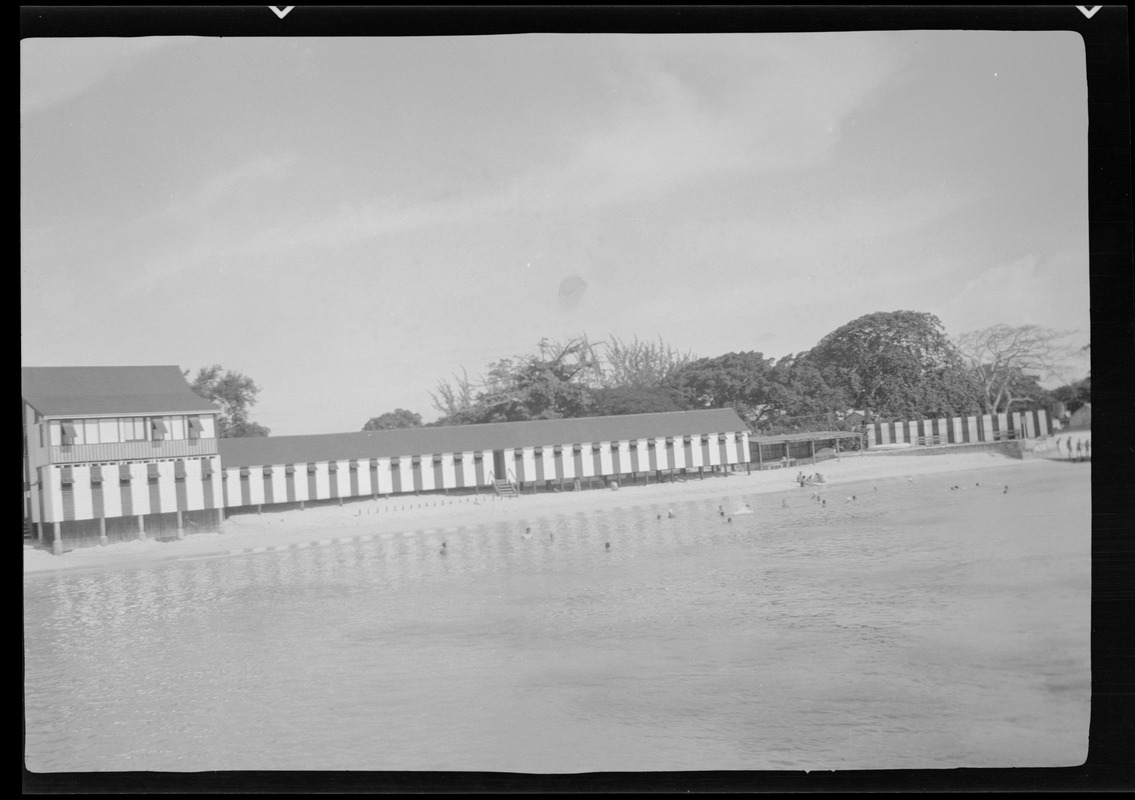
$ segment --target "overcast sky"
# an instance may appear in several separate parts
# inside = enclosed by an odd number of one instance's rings
[[[428,391],[464,367],[475,376],[492,360],[533,350],[540,337],[657,338],[700,357],[753,349],[775,358],[812,348],[826,333],[866,313],[904,309],[936,313],[951,336],[1002,322],[1077,331],[1069,342],[1088,343],[1087,93],[1082,39],[1073,32],[910,31],[904,32],[684,35],[542,35],[331,39],[259,38],[30,39],[21,42],[21,283],[23,364],[36,366],[176,364],[189,370],[215,363],[244,372],[263,388],[252,417],[279,435],[358,430],[371,417],[401,406],[435,419]]]

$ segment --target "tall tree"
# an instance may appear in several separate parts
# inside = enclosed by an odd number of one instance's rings
[[[820,372],[828,386],[843,390],[852,407],[869,410],[882,417],[911,418],[924,415],[949,416],[963,412],[972,406],[970,386],[965,377],[960,355],[946,335],[939,319],[932,314],[911,311],[869,313],[826,335],[808,354],[808,359]]]
[[[1000,413],[1009,411],[1014,403],[1028,401],[1034,392],[1028,379],[1030,373],[1041,380],[1056,376],[1073,350],[1061,342],[1071,334],[1034,325],[1013,326],[999,324],[964,334],[958,339],[958,350],[968,367],[984,413]]]
[[[224,369],[221,365],[215,364],[209,367],[202,367],[189,384],[195,393],[218,406],[217,431],[218,438],[237,438],[264,437],[270,434],[270,429],[248,419],[249,410],[257,401],[261,389],[252,379],[236,371]],[[189,378],[188,369],[184,374]]]
[[[757,351],[727,353],[718,357],[696,359],[678,368],[666,383],[680,392],[689,408],[713,408],[732,407],[744,419],[750,422],[759,417],[770,398],[770,375],[772,360]]]
[[[576,337],[565,342],[539,341],[537,353],[502,359],[489,365],[487,374],[475,383],[466,378],[455,386],[447,382],[439,383],[437,393],[433,393],[434,405],[445,415],[436,424],[465,424],[585,416],[591,407],[590,388],[597,383],[598,369],[593,347],[586,337]]]
[[[639,341],[636,336],[630,343],[612,335],[602,344],[600,362],[600,385],[605,388],[627,387],[640,388],[658,387],[665,383],[678,369],[695,359],[690,352],[679,352],[659,338],[658,342]]]
[[[414,428],[422,426],[422,419],[420,414],[402,408],[398,408],[393,411],[372,418],[366,422],[363,431]]]

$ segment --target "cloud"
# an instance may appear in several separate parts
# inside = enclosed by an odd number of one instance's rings
[[[566,154],[559,148],[549,148],[555,155],[512,180],[441,200],[409,203],[391,195],[340,203],[333,213],[303,225],[283,225],[262,231],[245,242],[246,252],[267,252],[304,245],[333,248],[440,224],[451,225],[495,220],[515,215],[603,209],[626,202],[651,202],[686,187],[720,177],[806,169],[822,164],[838,145],[840,126],[894,78],[906,55],[884,34],[796,35],[786,36],[610,37],[615,46],[608,69],[597,91],[606,86],[618,99],[605,99],[579,119],[580,135]]]
[[[1086,253],[1061,252],[1045,255],[1028,254],[1010,262],[998,264],[983,271],[948,293],[949,299],[943,306],[940,316],[949,331],[958,334],[987,327],[999,323],[1014,325],[1034,324],[1058,330],[1071,330],[1086,343],[1090,334],[1090,311],[1089,280]]]
[[[187,40],[180,37],[90,38],[25,39],[21,41],[20,60],[20,117],[41,113],[81,95],[111,75],[123,73],[133,68],[149,53]]]

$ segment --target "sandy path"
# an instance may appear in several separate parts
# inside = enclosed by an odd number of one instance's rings
[[[457,497],[426,496],[351,502],[344,505],[237,515],[226,520],[224,533],[193,533],[180,542],[133,542],[78,549],[56,556],[41,547],[24,549],[24,574],[55,573],[64,570],[119,567],[172,559],[212,556],[406,531],[444,530],[459,535],[459,528],[515,520],[518,525],[524,520],[561,513],[636,505],[665,506],[709,496],[722,498],[738,507],[746,496],[784,491],[801,491],[794,479],[798,471],[822,473],[828,487],[859,481],[925,476],[1016,465],[1021,469],[1050,469],[1054,466],[1044,459],[1020,461],[987,451],[930,455],[871,454],[850,456],[813,466],[808,462],[792,468],[649,485],[625,486],[619,489],[537,494],[502,500],[489,495]]]

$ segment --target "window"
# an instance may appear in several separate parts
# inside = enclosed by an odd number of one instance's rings
[[[155,441],[163,440],[167,438],[169,434],[168,427],[165,421],[160,418],[151,418],[151,427],[152,439]]]
[[[70,466],[64,466],[61,471],[61,485],[67,486],[73,484],[73,468]]]
[[[202,435],[202,430],[203,430],[200,418],[197,416],[190,416],[187,421],[188,423],[188,439],[200,439]]]
[[[241,467],[240,469],[240,473],[239,473],[241,477],[248,477],[249,475],[249,468],[247,467]]]
[[[440,454],[437,454],[433,455],[433,461],[435,464],[440,463],[442,462],[443,458],[444,457]]]
[[[129,482],[132,478],[131,466],[128,464],[120,464],[119,477],[121,482]]]
[[[272,465],[266,465],[262,467],[263,475],[266,476],[271,476],[274,471]]]
[[[160,465],[157,463],[149,463],[147,466],[147,476],[149,480],[156,480],[160,478]]]
[[[295,466],[291,464],[285,465],[285,474],[288,475],[294,474],[295,470]]]
[[[76,443],[78,435],[75,423],[70,420],[63,420],[61,423],[61,442],[63,446],[70,446]]]
[[[352,459],[349,463],[349,469],[352,471],[356,471],[359,469],[359,465],[358,460]]]
[[[308,473],[317,473],[317,465],[313,463],[309,463],[307,466]]]
[[[187,475],[185,462],[182,460],[177,460],[175,463],[175,479],[185,479]]]
[[[213,465],[211,461],[206,459],[201,460],[202,474],[203,477],[209,477],[214,474],[214,470]]]
[[[82,442],[85,444],[96,444],[100,443],[99,422],[97,419],[86,419],[82,421]]]
[[[102,419],[98,420],[98,441],[101,443],[115,443],[121,441],[120,437],[119,424],[118,419]]]
[[[145,423],[144,418],[139,417],[121,418],[121,441],[125,442],[136,441],[142,441],[146,440]]]
[[[90,480],[92,484],[98,483],[102,483],[103,480],[102,469],[101,465],[92,465],[90,468]]]
[[[452,456],[455,463],[459,463],[463,461],[463,453],[456,453]]]
[[[328,468],[329,472],[338,472],[338,463],[335,461],[328,461]]]

